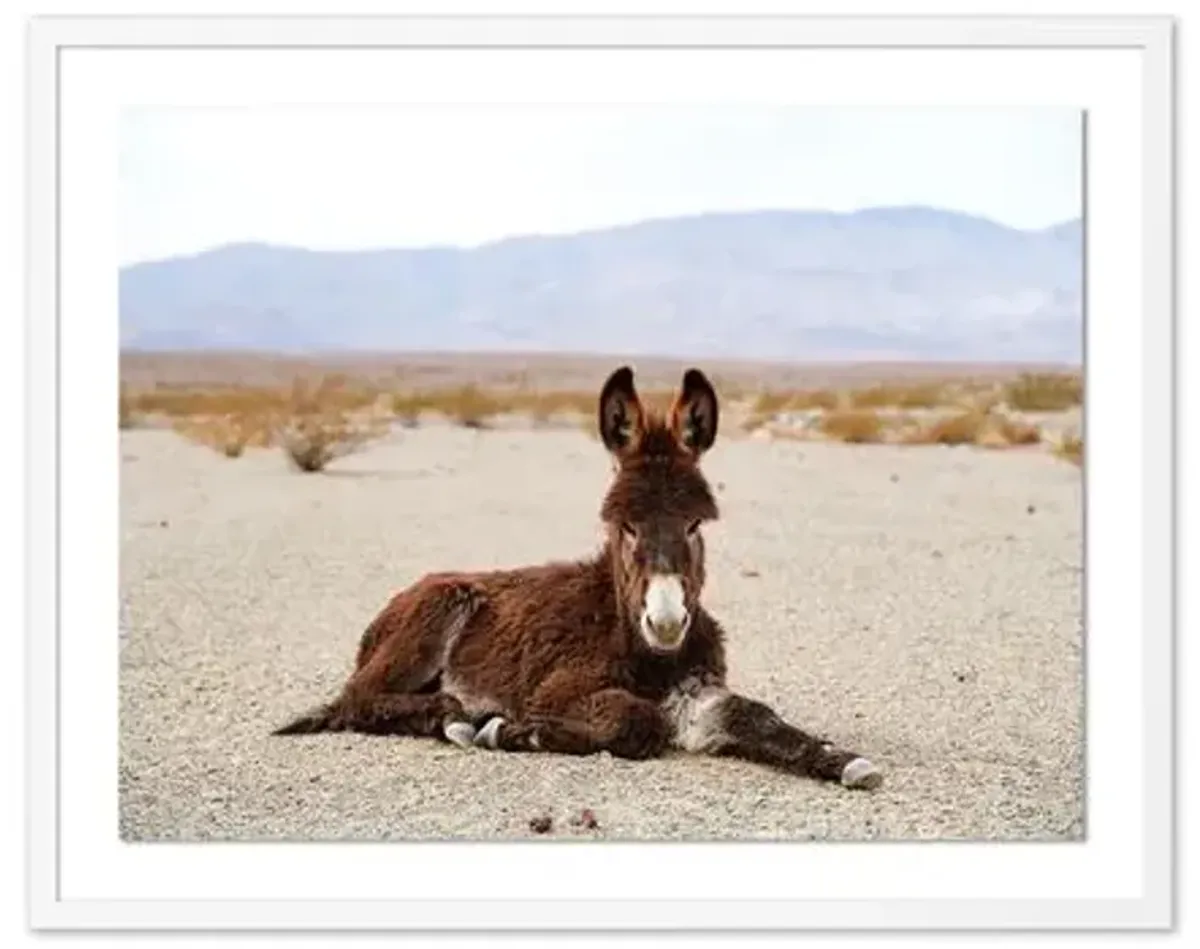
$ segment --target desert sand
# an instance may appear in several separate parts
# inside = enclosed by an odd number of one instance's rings
[[[121,432],[120,831],[125,840],[529,838],[533,818],[550,817],[549,837],[580,839],[1076,839],[1083,835],[1082,481],[1079,469],[1039,450],[867,446],[720,438],[704,465],[721,502],[723,520],[709,529],[708,607],[728,627],[731,686],[774,705],[786,718],[868,755],[886,774],[877,792],[848,791],[744,763],[674,754],[651,762],[464,751],[431,740],[335,734],[272,738],[271,729],[334,693],[348,674],[361,630],[391,594],[429,570],[510,565],[587,554],[598,544],[598,505],[610,471],[601,444],[581,431],[477,431],[434,425],[396,433],[318,474],[295,473],[279,450],[257,449],[234,461],[163,430]],[[594,830],[570,823],[584,807],[595,813]]]

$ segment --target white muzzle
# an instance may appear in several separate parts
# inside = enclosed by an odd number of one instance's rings
[[[657,575],[650,579],[646,592],[640,623],[641,634],[651,648],[659,652],[673,651],[679,648],[683,641],[689,626],[691,618],[685,604],[684,590],[681,578],[676,575]]]

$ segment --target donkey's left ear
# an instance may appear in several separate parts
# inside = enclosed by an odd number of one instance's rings
[[[697,455],[706,452],[714,443],[718,428],[718,401],[715,391],[707,378],[699,369],[691,368],[684,375],[681,387],[671,407],[669,418],[671,427],[678,441]]]
[[[634,384],[633,373],[630,367],[624,366],[613,372],[603,386],[598,403],[598,427],[603,443],[614,456],[623,457],[636,452],[644,431],[645,414]]]

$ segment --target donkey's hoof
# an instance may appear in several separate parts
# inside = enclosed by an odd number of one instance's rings
[[[845,787],[859,789],[872,790],[879,787],[883,780],[883,775],[870,761],[862,757],[858,757],[849,762],[842,771],[841,782]]]
[[[499,716],[495,716],[487,721],[474,737],[474,745],[492,750],[496,750],[499,746],[499,736],[500,728],[505,724],[505,720]]]
[[[443,729],[446,739],[451,743],[463,749],[473,749],[477,732],[471,723],[463,721],[454,721],[446,724]]]

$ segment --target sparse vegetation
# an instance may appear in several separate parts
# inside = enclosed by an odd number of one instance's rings
[[[904,438],[907,445],[973,445],[983,433],[985,421],[988,416],[981,412],[965,412],[932,421],[929,425],[919,427]]]
[[[417,391],[392,394],[391,400],[391,410],[404,427],[413,428],[419,425],[422,414],[433,407],[427,394]]]
[[[1008,418],[1002,417],[1000,421],[1000,431],[1009,445],[1022,446],[1038,444],[1042,441],[1042,432],[1037,426]]]
[[[304,399],[319,399],[324,407],[347,411],[357,411],[369,408],[378,397],[378,390],[336,374],[313,380],[299,377],[289,386],[257,386],[229,385],[206,387],[160,385],[127,396],[130,411],[145,415],[172,418],[280,416],[295,410]]]
[[[884,425],[882,418],[874,411],[859,409],[847,411],[839,411],[828,413],[821,419],[820,428],[827,437],[844,442],[859,444],[874,443],[882,440]]]
[[[381,436],[384,432],[379,423],[355,423],[345,417],[335,416],[314,416],[291,420],[285,427],[282,440],[284,451],[291,462],[299,471],[310,473],[322,471],[335,459],[358,451],[368,442]]]
[[[239,458],[250,445],[261,447],[272,443],[272,433],[264,420],[257,416],[245,416],[229,415],[194,418],[175,419],[171,425],[174,430],[190,440],[212,448],[229,458]]]
[[[596,410],[595,398],[590,393],[565,390],[556,390],[543,392],[534,391],[524,392],[518,396],[514,409],[527,412],[535,423],[543,425],[548,423],[557,416],[566,416],[580,418],[590,423],[593,422]]]
[[[942,383],[924,383],[909,385],[880,384],[863,389],[852,390],[848,397],[849,403],[855,408],[861,409],[872,408],[903,408],[907,409],[932,408],[946,404],[948,400],[947,387]]]
[[[249,425],[239,418],[227,418],[214,426],[214,430],[216,445],[227,458],[237,458],[243,454],[249,440]]]
[[[1083,441],[1079,435],[1073,433],[1067,435],[1056,445],[1054,450],[1055,454],[1067,461],[1081,467],[1083,463]]]
[[[950,416],[939,418],[926,425],[918,426],[906,432],[901,440],[906,444],[973,445],[991,448],[1006,448],[1012,446],[1037,444],[1041,439],[1041,431],[1035,426],[1014,420],[994,412],[975,410],[969,410]]]
[[[346,382],[338,377],[326,377],[315,386],[298,379],[293,385],[286,418],[280,433],[283,450],[298,471],[309,473],[322,471],[335,459],[359,450],[367,443],[387,433],[388,420],[380,416],[353,411],[375,403],[374,395],[364,403],[358,399],[346,397]]]
[[[811,411],[816,410],[833,411],[842,404],[842,399],[835,391],[819,389],[806,389],[784,392],[769,391],[761,393],[753,408],[757,412],[775,414],[786,411]]]
[[[927,425],[918,427],[906,435],[904,441],[909,444],[930,444],[953,445],[974,444],[983,432],[987,417],[986,413],[975,411],[967,411],[951,416],[939,418]]]
[[[752,415],[767,418],[773,417],[786,409],[792,397],[792,393],[768,390],[760,393],[757,397],[751,409]]]
[[[499,399],[472,383],[448,390],[436,396],[431,396],[432,407],[463,427],[475,429],[487,428],[493,418],[504,410],[505,406]]]
[[[252,447],[282,446],[294,465],[302,471],[320,471],[335,458],[357,450],[386,430],[393,420],[411,429],[430,416],[471,429],[487,429],[502,415],[522,416],[538,428],[562,424],[595,434],[595,395],[587,389],[537,387],[537,375],[525,370],[453,385],[453,373],[426,366],[408,371],[395,370],[384,380],[312,373],[269,385],[157,385],[138,392],[121,385],[119,423],[123,429],[164,419],[185,436],[235,459]],[[1028,373],[1009,380],[957,378],[861,384],[856,387],[743,388],[730,381],[721,382],[731,424],[750,432],[767,426],[776,438],[821,438],[857,444],[972,445],[996,449],[1037,444],[1044,439],[1040,427],[1014,415],[1020,412],[1053,412],[1078,406],[1082,398],[1082,379],[1075,373]],[[663,410],[669,406],[673,391],[649,387],[642,399]],[[1050,446],[1065,457],[1078,453],[1069,441]]]
[[[119,391],[119,416],[118,423],[120,431],[134,428],[137,422],[137,417],[133,409],[132,402],[128,394],[126,386],[122,384]]]
[[[1006,386],[1004,394],[1006,401],[1014,410],[1028,412],[1059,412],[1081,405],[1083,400],[1083,378],[1077,374],[1057,373],[1025,373]]]
[[[753,431],[772,421],[782,414],[788,412],[807,412],[820,411],[831,412],[839,408],[843,401],[839,394],[830,390],[812,389],[803,390],[766,390],[759,393],[751,407],[750,412],[743,426],[748,431]]]

